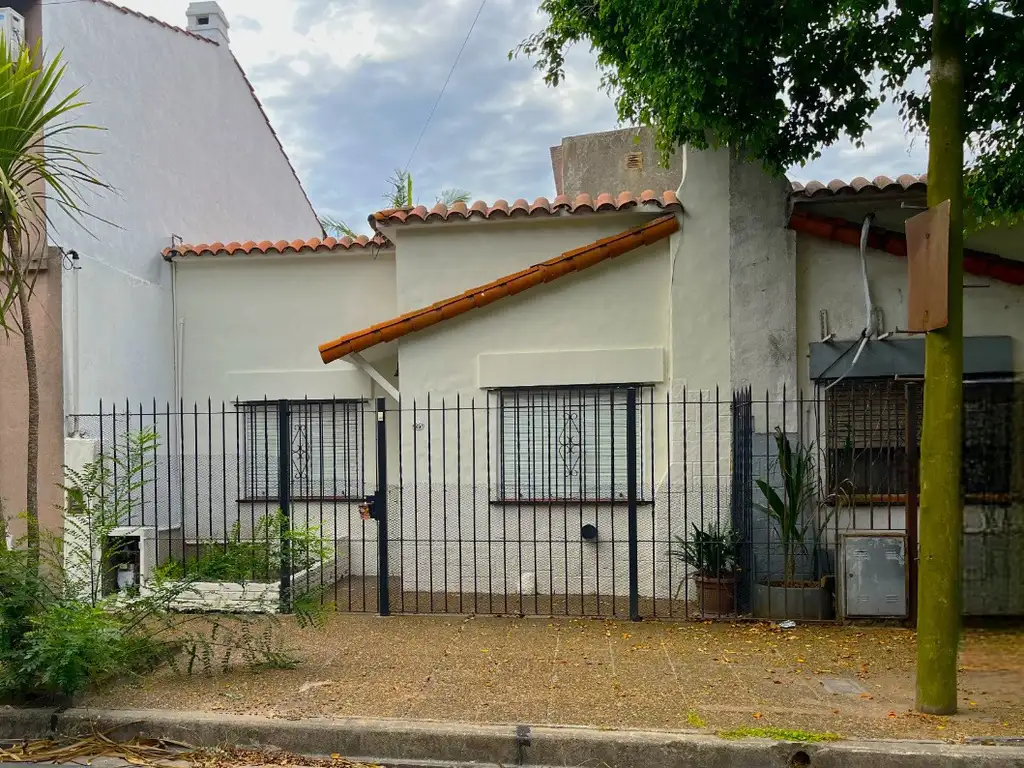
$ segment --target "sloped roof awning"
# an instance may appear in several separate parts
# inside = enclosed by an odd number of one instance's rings
[[[678,231],[679,223],[675,215],[668,215],[578,248],[450,298],[322,344],[318,348],[325,364],[377,345],[395,340],[410,333],[424,329],[473,309],[486,306],[504,297],[514,295],[540,284],[550,282],[575,271],[581,271],[599,263],[661,240]]]

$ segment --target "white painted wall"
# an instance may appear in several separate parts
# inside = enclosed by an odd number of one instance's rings
[[[478,392],[477,356],[492,353],[665,348],[668,340],[668,297],[663,288],[667,272],[668,244],[665,240],[547,284],[402,339],[399,352],[403,397],[471,395]],[[606,214],[523,222],[491,222],[394,228],[398,247],[398,308],[400,313],[423,307],[649,220],[635,214]]]
[[[198,423],[187,415],[182,428],[186,507],[181,516],[188,539],[220,539],[236,518],[245,530],[271,509],[265,504],[238,503],[238,422],[234,404],[236,400],[319,399],[356,399],[364,401],[360,428],[364,437],[362,471],[366,494],[374,492],[376,472],[374,399],[385,394],[368,376],[343,360],[326,367],[318,355],[318,344],[337,336],[395,316],[395,263],[393,250],[339,248],[335,252],[278,256],[192,257],[176,262],[179,319],[183,329],[183,395],[186,413],[198,408]],[[310,501],[293,504],[292,520],[319,528],[330,538],[370,540],[364,571],[362,547],[352,547],[353,570],[357,573],[375,573],[375,525],[360,520],[356,503]],[[366,355],[391,380],[397,363],[394,353],[383,347]],[[198,440],[199,471],[191,470]],[[205,417],[212,402],[212,425]]]
[[[178,320],[184,324],[183,365],[183,398],[188,401],[276,398],[371,396],[370,378],[343,360],[326,367],[319,356],[318,345],[340,335],[396,316],[395,259],[393,250],[339,249],[331,253],[270,256],[194,257],[175,262],[179,295]],[[388,352],[382,348],[368,353],[370,359],[388,358]],[[383,366],[389,376],[395,372],[393,361],[389,370]]]
[[[797,238],[797,323],[801,388],[808,392],[811,386],[808,371],[808,344],[820,340],[819,311],[828,310],[830,329],[840,339],[853,339],[859,336],[865,321],[864,297],[858,248],[802,235]],[[1017,371],[1024,371],[1024,287],[1011,285],[997,280],[966,275],[964,283],[984,285],[988,287],[967,289],[964,293],[964,332],[965,336],[1008,335],[1014,337],[1014,366]],[[907,326],[907,260],[882,252],[870,250],[866,253],[873,304],[883,310],[886,330]]]
[[[322,230],[229,50],[97,2],[44,3],[43,20],[45,47],[51,55],[61,50],[68,65],[62,91],[79,88],[89,105],[75,114],[78,121],[107,129],[75,135],[75,145],[99,153],[90,160],[96,175],[117,190],[100,198],[89,196],[89,213],[109,223],[89,221],[90,234],[51,206],[50,241],[81,253],[80,296],[81,409],[94,412],[101,397],[108,403],[173,398],[171,271],[160,255],[174,233],[191,242],[309,238]],[[73,320],[65,297],[64,330],[66,339]]]
[[[685,421],[688,441],[687,471],[716,467],[714,452],[699,457],[697,424],[703,424],[706,438],[714,434],[720,418],[728,425],[728,414],[698,406],[699,388],[690,391],[690,407],[672,406],[671,420],[680,428],[670,447],[667,405],[671,371],[685,370],[694,383],[711,381],[708,362],[728,372],[727,319],[725,348],[712,346],[720,327],[699,289],[715,281],[713,254],[703,254],[703,242],[671,238],[509,298],[399,340],[399,355],[404,412],[402,416],[403,492],[390,498],[392,536],[400,535],[403,584],[406,590],[520,594],[528,607],[536,596],[575,594],[627,595],[627,518],[625,504],[563,503],[544,504],[494,503],[500,483],[498,411],[490,387],[652,383],[655,403],[644,406],[641,419],[652,422],[642,433],[645,476],[641,484],[639,564],[642,596],[667,598],[679,583],[679,569],[671,574],[667,554],[670,538],[701,518],[700,494],[714,498],[717,486],[712,477],[688,487],[667,479],[669,451],[682,468]],[[396,227],[399,312],[422,307],[643,222],[635,213],[535,221]],[[694,358],[689,366],[671,358],[678,315],[685,337],[679,348]],[[583,542],[579,529],[588,522],[598,526],[598,542]],[[676,282],[670,281],[670,257],[678,257]],[[691,301],[672,295],[675,286],[688,292]],[[727,473],[728,463],[716,466]]]

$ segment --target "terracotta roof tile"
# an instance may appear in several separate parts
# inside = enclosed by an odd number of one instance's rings
[[[392,243],[380,235],[376,235],[372,238],[362,235],[356,238],[344,237],[338,240],[330,236],[324,239],[312,238],[307,240],[246,242],[242,243],[235,241],[225,244],[220,242],[196,244],[182,244],[173,249],[169,248],[163,250],[164,259],[170,261],[181,257],[240,256],[265,254],[278,255],[286,255],[304,253],[325,253],[339,250],[388,249],[393,247]]]
[[[468,205],[459,202],[449,207],[439,203],[429,209],[422,205],[409,208],[391,208],[372,213],[368,220],[373,227],[412,222],[434,222],[473,219],[504,219],[520,217],[535,217],[556,215],[564,211],[572,214],[619,211],[640,206],[668,212],[675,212],[683,210],[674,191],[665,191],[659,194],[651,190],[646,190],[638,196],[630,192],[621,192],[616,197],[609,193],[599,194],[596,199],[587,194],[581,194],[571,201],[566,195],[558,195],[551,203],[547,198],[538,197],[531,203],[521,197],[510,203],[502,198],[489,205],[486,201],[478,200]]]
[[[679,229],[678,219],[673,215],[668,215],[586,245],[450,298],[322,344],[319,349],[323,362],[328,363],[379,344],[392,341],[410,333],[421,330],[476,308],[485,306],[505,297],[517,294],[539,284],[552,281],[574,271],[580,271],[608,259],[617,257],[642,246],[656,242],[669,236]]]
[[[798,232],[858,247],[861,234],[861,226],[840,218],[813,215],[798,212],[791,215],[789,227]],[[964,248],[964,271],[969,274],[988,277],[1016,285],[1024,285],[1024,262],[1006,258],[993,254]],[[884,251],[905,258],[907,254],[906,236],[902,233],[873,228],[869,234],[868,245],[872,249]]]
[[[793,181],[791,185],[794,197],[806,199],[866,194],[867,195],[884,193],[918,191],[923,192],[927,189],[926,174],[919,175],[903,174],[894,179],[886,176],[878,176],[871,180],[861,177],[857,177],[848,182],[838,179],[834,179],[828,182],[810,181],[805,184]]]

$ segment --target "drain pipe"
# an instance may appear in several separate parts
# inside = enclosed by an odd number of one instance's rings
[[[70,333],[70,385],[71,395],[69,404],[72,418],[70,437],[77,438],[81,437],[80,421],[80,301],[79,254],[73,250],[69,250],[72,291]]]
[[[863,220],[859,248],[860,252],[866,315],[865,326],[861,333],[859,345],[851,365],[836,379],[824,388],[830,389],[841,381],[853,370],[860,358],[866,345],[872,334],[873,310],[873,304],[871,296],[866,256],[866,251],[871,224],[874,219],[874,213],[868,213]]]

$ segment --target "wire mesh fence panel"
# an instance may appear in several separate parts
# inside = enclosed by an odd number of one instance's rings
[[[142,573],[281,586],[282,608],[305,594],[342,611],[578,616],[827,620],[868,608],[873,596],[862,592],[869,554],[858,554],[865,537],[892,534],[907,577],[901,594],[884,595],[895,616],[914,607],[908,593],[913,582],[917,483],[914,464],[920,439],[920,392],[905,382],[861,379],[802,394],[657,387],[567,387],[494,390],[472,397],[426,397],[401,401],[308,400],[103,407],[75,419],[79,435],[116,460],[105,482],[121,489],[125,472],[135,472],[119,507],[118,536],[142,535],[149,542]],[[1024,613],[1024,521],[1021,517],[1024,402],[1015,386],[986,381],[965,386],[964,470],[965,518],[964,558],[965,612],[983,614]],[[141,458],[132,458],[133,439],[145,431],[157,434]]]

